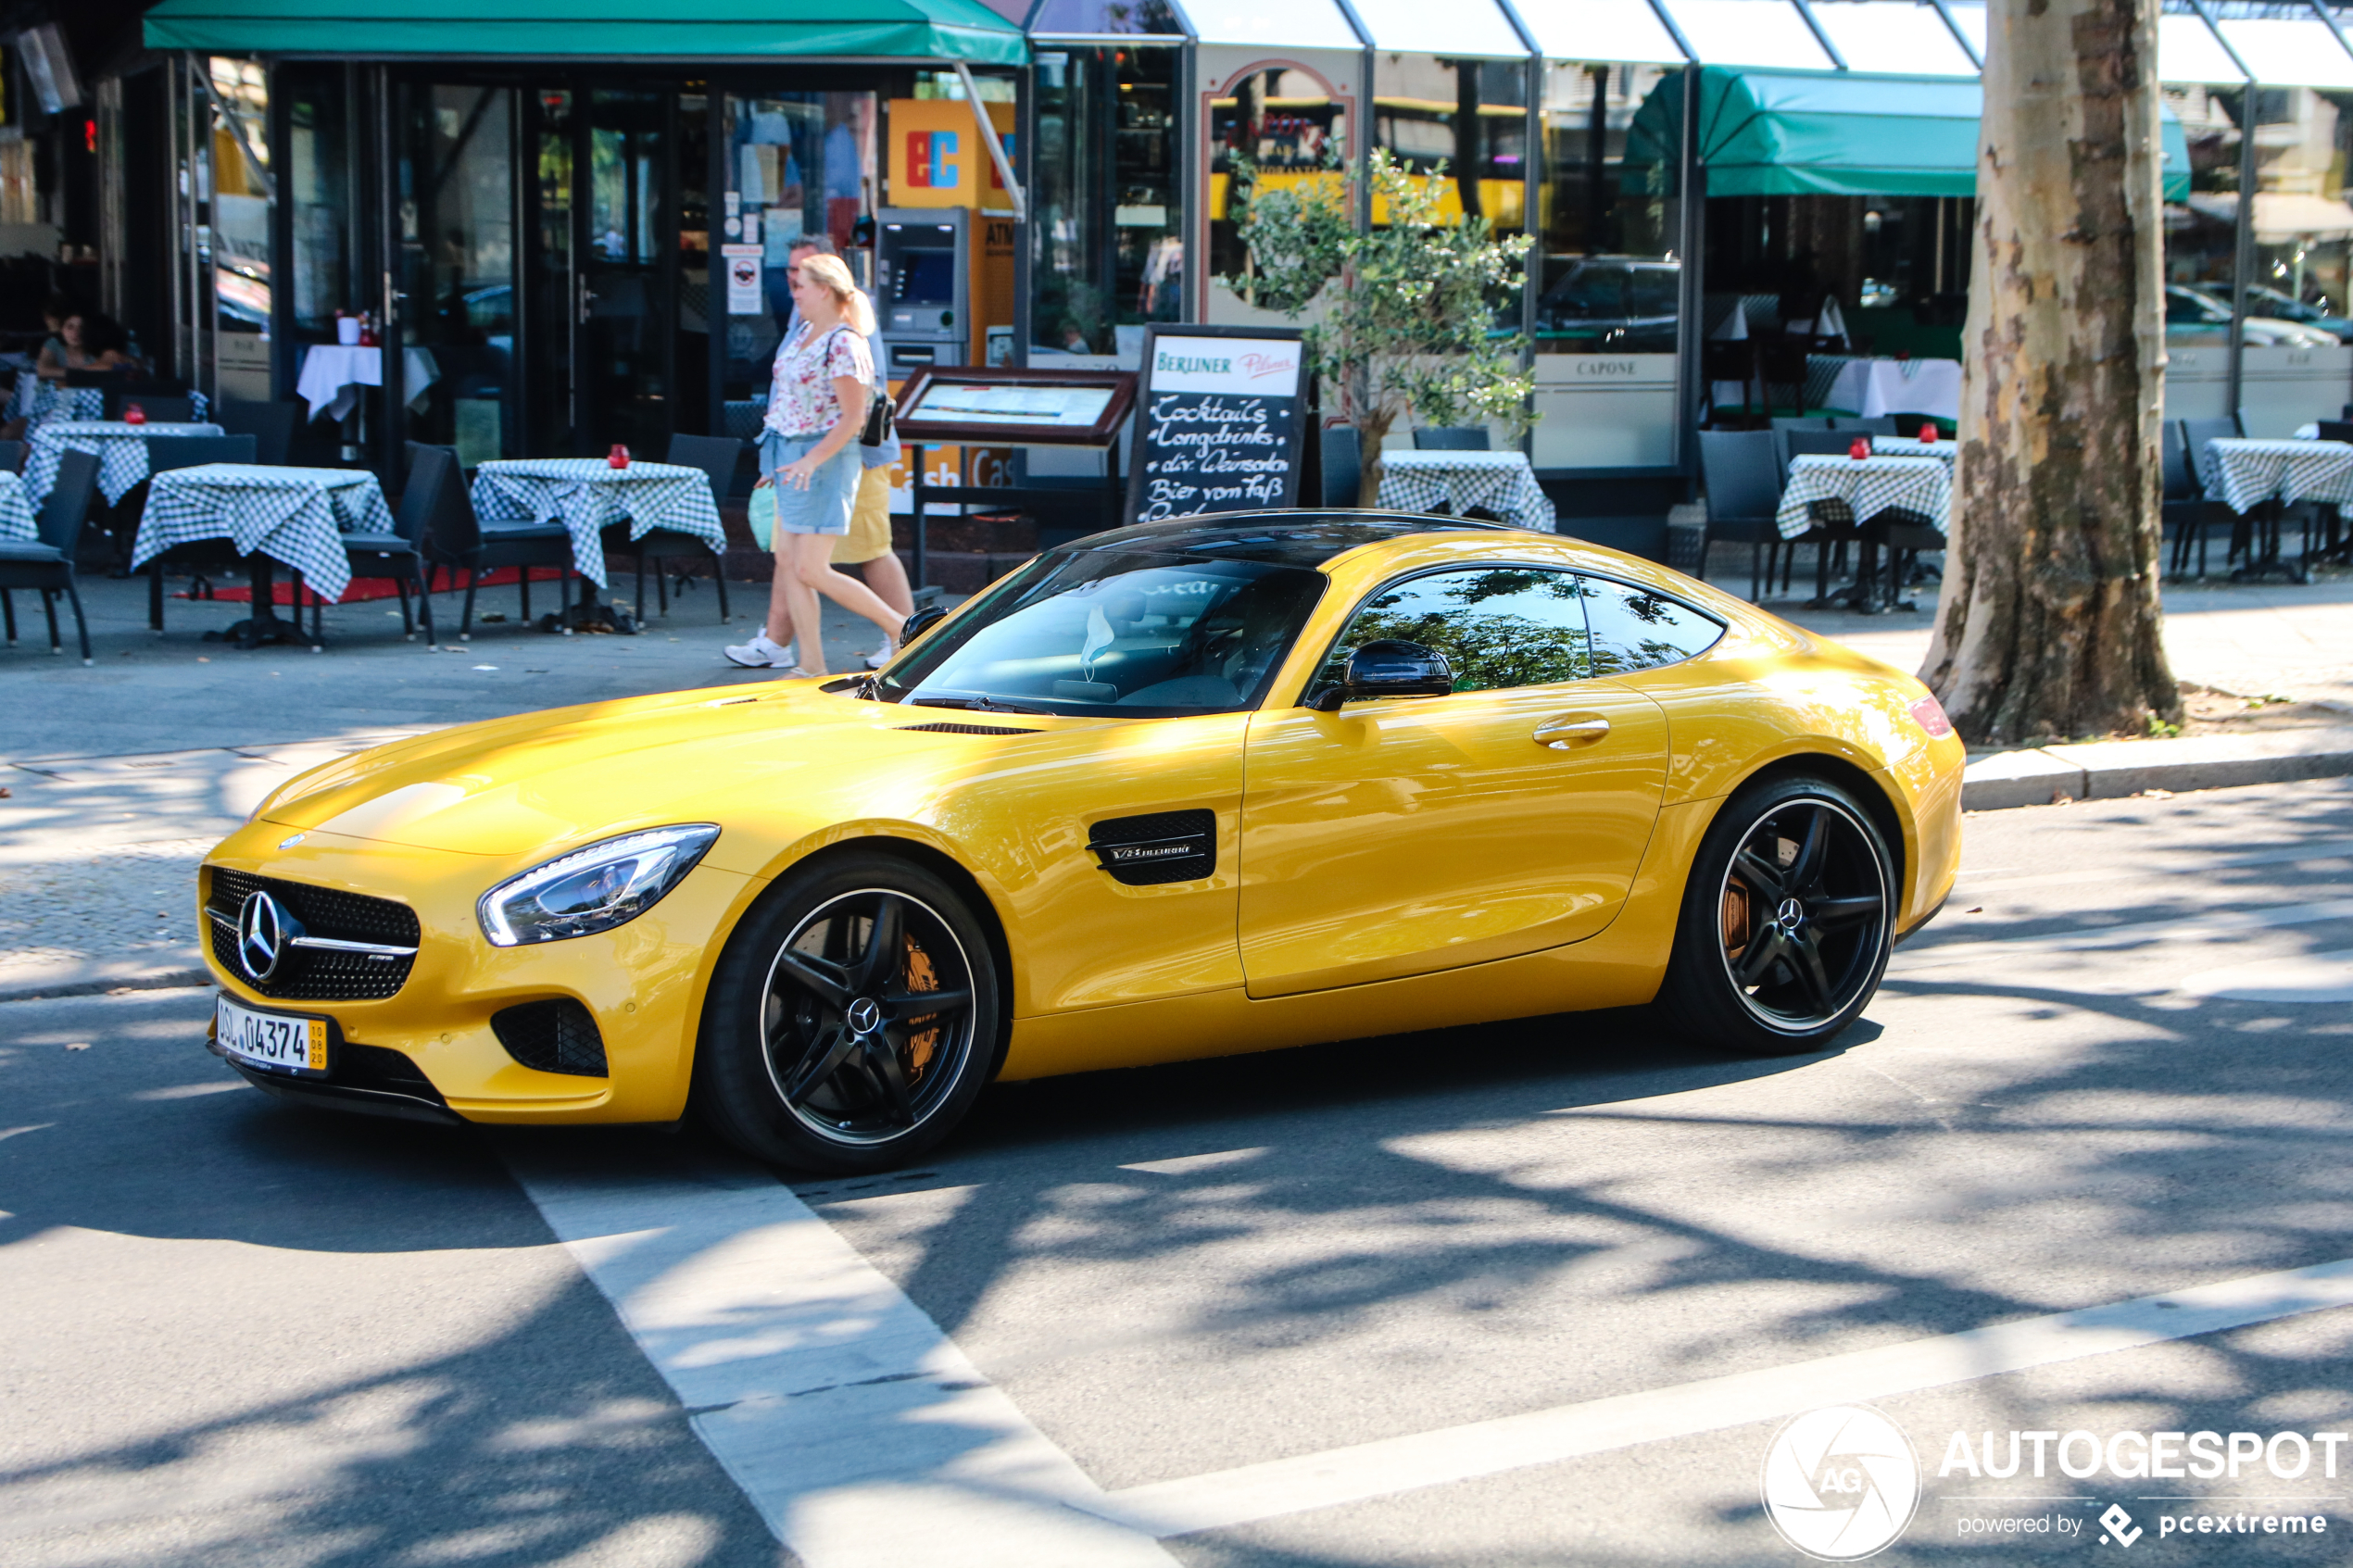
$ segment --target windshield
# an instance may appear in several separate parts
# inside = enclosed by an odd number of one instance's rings
[[[883,698],[926,705],[1135,717],[1222,711],[1255,706],[1322,592],[1326,579],[1315,571],[1246,560],[1222,560],[1146,550],[1095,549],[1039,556],[988,592],[982,603],[886,671],[877,684]]]

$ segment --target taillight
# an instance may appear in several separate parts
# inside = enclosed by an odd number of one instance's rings
[[[1928,695],[1910,705],[1908,711],[1923,730],[1932,738],[1942,738],[1953,733],[1953,726],[1934,695]]]

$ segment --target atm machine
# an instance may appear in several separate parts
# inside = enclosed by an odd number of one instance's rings
[[[973,319],[971,293],[974,211],[962,206],[915,208],[885,207],[878,211],[875,246],[876,298],[887,379],[896,383],[923,366],[968,364]]]

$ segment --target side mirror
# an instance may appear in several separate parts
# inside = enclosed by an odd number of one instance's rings
[[[902,624],[898,641],[902,649],[910,646],[932,627],[947,618],[947,610],[936,605],[919,607]]]
[[[1374,641],[1353,650],[1344,667],[1340,684],[1326,686],[1309,696],[1304,706],[1318,712],[1337,712],[1345,701],[1382,697],[1450,696],[1454,688],[1451,668],[1443,655],[1422,645],[1401,641]]]

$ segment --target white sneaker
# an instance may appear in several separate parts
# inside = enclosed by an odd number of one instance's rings
[[[866,659],[865,664],[868,669],[879,671],[896,658],[899,646],[895,639],[887,639],[883,647]]]
[[[724,656],[736,665],[749,668],[790,668],[793,662],[790,652],[769,639],[763,630],[746,644],[727,646],[724,649]]]

